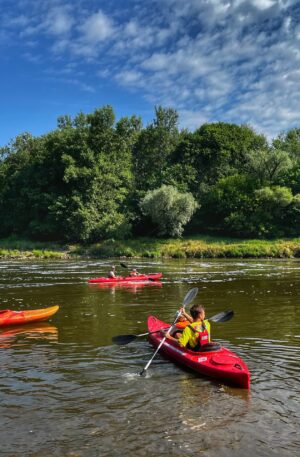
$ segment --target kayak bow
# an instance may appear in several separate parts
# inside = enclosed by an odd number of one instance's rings
[[[250,373],[248,368],[244,361],[233,352],[223,347],[207,352],[205,350],[197,352],[181,347],[171,340],[166,340],[160,350],[161,354],[174,361],[186,366],[203,375],[226,382],[245,389],[250,389]],[[148,331],[153,332],[168,326],[166,322],[161,321],[153,316],[148,317]],[[149,335],[149,339],[154,347],[158,347],[164,336],[162,332]]]

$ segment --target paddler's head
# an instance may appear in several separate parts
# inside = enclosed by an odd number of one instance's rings
[[[205,318],[205,310],[204,306],[195,304],[195,305],[192,306],[190,310],[191,316],[193,317],[194,321],[203,321]]]

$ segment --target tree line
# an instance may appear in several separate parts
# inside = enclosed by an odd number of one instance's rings
[[[194,131],[180,130],[178,113],[172,108],[156,107],[154,121],[144,127],[139,116],[124,117],[116,121],[112,106],[104,106],[89,114],[80,113],[73,118],[67,115],[59,117],[56,129],[37,138],[27,133],[19,135],[6,146],[0,148],[0,237],[7,237],[13,234],[33,239],[91,243],[103,239],[116,239],[140,235],[151,236],[178,236],[195,233],[210,233],[241,237],[300,236],[300,128],[294,128],[274,139],[270,144],[264,135],[256,133],[250,126],[220,122],[204,124]]]

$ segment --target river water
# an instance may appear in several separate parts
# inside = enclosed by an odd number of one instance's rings
[[[272,456],[298,456],[300,452],[299,426],[300,422],[299,396],[300,390],[300,260],[211,260],[135,261],[134,265],[141,272],[163,272],[162,285],[103,287],[87,284],[88,278],[105,275],[112,261],[79,260],[73,261],[0,261],[0,309],[26,310],[60,304],[60,311],[46,323],[2,329],[0,333],[0,385],[1,391],[0,414],[0,456],[46,457],[189,456],[229,457]],[[251,371],[251,392],[221,384],[183,369],[158,356],[149,369],[146,378],[137,375],[154,353],[146,339],[138,339],[125,346],[115,346],[110,342],[113,335],[145,332],[147,315],[152,314],[170,322],[188,290],[194,287],[200,288],[196,301],[205,305],[207,317],[229,308],[235,311],[234,319],[226,323],[212,324],[212,337],[242,357]],[[119,275],[125,271],[118,267]]]

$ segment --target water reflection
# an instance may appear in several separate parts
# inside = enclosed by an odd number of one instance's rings
[[[117,283],[89,283],[88,286],[90,287],[97,288],[103,290],[109,290],[113,293],[114,293],[119,289],[127,290],[133,293],[136,293],[140,291],[144,288],[150,287],[154,287],[158,288],[162,287],[163,283],[159,281],[154,281],[152,282],[139,282]]]
[[[37,323],[18,326],[13,326],[9,327],[4,330],[0,330],[0,348],[10,348],[18,343],[18,337],[22,334],[22,344],[27,344],[25,343],[33,340],[53,342],[58,342],[58,330],[56,326],[50,324],[45,322],[40,322],[42,323]]]

